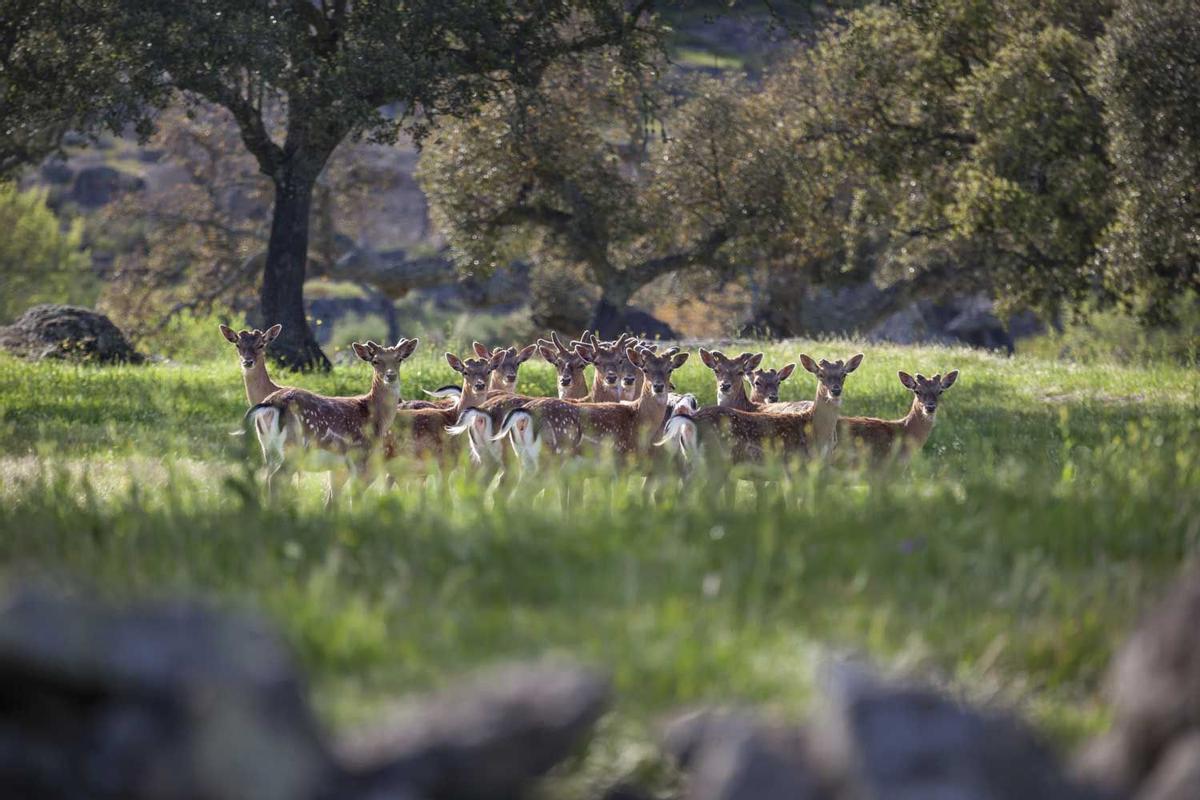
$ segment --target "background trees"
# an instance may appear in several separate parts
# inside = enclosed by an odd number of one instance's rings
[[[349,135],[393,139],[404,127],[419,134],[436,116],[465,114],[504,85],[535,87],[548,66],[560,58],[602,47],[618,47],[628,62],[636,62],[646,32],[648,0],[628,9],[618,0],[530,0],[518,3],[434,0],[400,5],[382,0],[349,3],[344,0],[215,0],[203,4],[118,0],[81,4],[47,0],[22,3],[26,24],[4,29],[16,52],[28,54],[23,70],[5,71],[4,92],[15,108],[38,108],[48,120],[38,131],[57,123],[85,127],[134,121],[145,127],[176,90],[225,108],[237,122],[242,142],[273,186],[274,204],[260,294],[261,316],[285,327],[273,346],[276,358],[300,368],[327,364],[305,320],[303,300],[313,188],[332,153]],[[56,104],[47,90],[50,80],[68,81],[80,76],[79,85],[68,87],[67,99],[83,93],[98,111],[80,114],[74,107]],[[79,58],[96,59],[99,68],[50,76],[46,69]]]

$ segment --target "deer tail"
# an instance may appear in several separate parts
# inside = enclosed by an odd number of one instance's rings
[[[693,414],[699,410],[700,406],[699,402],[695,395],[690,393],[683,394],[671,393],[668,396],[668,403],[672,409],[672,415]]]
[[[424,394],[430,397],[437,398],[441,398],[452,397],[457,398],[461,396],[461,386],[457,385],[447,385],[431,391],[427,390],[423,390]]]
[[[698,441],[697,427],[694,418],[689,414],[683,413],[677,408],[676,413],[669,418],[665,424],[662,435],[654,444],[659,447],[677,444],[682,454],[686,456],[695,451]]]
[[[244,419],[248,424],[252,424],[263,452],[264,459],[269,463],[282,463],[286,433],[283,423],[283,409],[272,403],[263,403],[253,405],[247,412]]]
[[[510,440],[514,451],[525,466],[536,467],[538,456],[541,446],[541,440],[535,430],[535,417],[526,409],[514,409],[506,415],[499,430],[491,439],[498,440],[508,436]]]
[[[493,423],[490,415],[475,408],[471,408],[463,411],[454,424],[445,426],[445,430],[454,437],[467,432],[472,461],[477,464],[482,462],[483,453],[491,449],[493,440],[492,431]]]

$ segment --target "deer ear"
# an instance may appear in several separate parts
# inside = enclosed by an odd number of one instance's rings
[[[412,355],[419,343],[419,338],[406,339],[402,338],[396,345],[400,359],[406,359]]]
[[[698,349],[700,357],[704,365],[711,369],[715,369],[715,361],[713,353],[702,347]]]
[[[844,372],[847,373],[853,372],[861,363],[864,357],[864,353],[858,353],[849,359],[846,363],[844,368]]]
[[[237,344],[238,340],[237,333],[227,326],[223,324],[219,324],[219,329],[224,338],[226,338],[230,343]]]
[[[779,372],[778,374],[780,382],[788,379],[792,374],[796,366],[796,363],[788,363]]]
[[[459,357],[452,353],[446,352],[445,357],[447,362],[451,368],[460,373],[465,373],[465,366]]]
[[[373,355],[368,346],[358,342],[353,342],[351,346],[354,352],[361,360],[369,362],[373,360]]]
[[[478,357],[485,358],[491,358],[492,352],[488,348],[476,340],[472,345],[473,350]]]
[[[488,371],[493,371],[498,368],[506,356],[508,351],[503,350],[499,350],[491,354],[487,364]]]
[[[944,390],[950,388],[956,381],[959,375],[959,370],[952,370],[942,377],[941,382],[941,388]]]
[[[527,362],[534,354],[539,346],[535,344],[531,344],[521,349],[516,356],[516,362],[519,364]]]
[[[805,370],[815,375],[819,374],[819,368],[814,360],[808,354],[801,354],[799,358],[801,364]]]
[[[671,360],[672,370],[679,369],[688,359],[690,353],[682,352],[674,355]]]
[[[750,372],[757,368],[761,364],[764,353],[757,353],[755,354],[744,354],[749,357],[744,362],[744,368],[746,372]]]
[[[573,346],[575,354],[587,363],[593,363],[594,359],[594,350],[588,345],[581,342],[574,342]]]
[[[912,391],[916,391],[917,387],[916,381],[914,380],[913,376],[903,371],[898,371],[898,376],[901,383],[904,387]]]
[[[554,363],[558,354],[554,343],[547,341],[543,339],[539,339],[536,346],[538,352],[546,362]]]
[[[275,340],[280,334],[282,330],[282,324],[277,323],[266,330],[264,335],[266,344],[269,344]]]
[[[625,352],[628,359],[634,366],[640,369],[644,368],[645,364],[644,353],[634,348],[628,348]]]

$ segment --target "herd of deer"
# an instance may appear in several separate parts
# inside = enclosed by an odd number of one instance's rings
[[[899,382],[915,396],[907,416],[894,420],[839,415],[845,378],[862,364],[863,354],[832,362],[800,355],[800,364],[818,380],[814,401],[779,402],[779,386],[793,374],[795,363],[778,370],[761,368],[762,354],[743,353],[733,358],[700,347],[700,358],[716,377],[718,405],[700,408],[695,396],[675,394],[670,375],[687,361],[689,354],[626,336],[607,343],[590,334],[565,344],[557,334],[524,348],[488,348],[475,342],[473,358],[446,353],[448,365],[463,376],[462,384],[428,392],[431,400],[403,401],[400,396],[399,367],[416,350],[418,339],[402,339],[391,348],[372,342],[353,344],[354,353],[373,367],[372,385],[364,396],[332,397],[274,384],[266,371],[265,352],[282,327],[237,332],[222,324],[220,333],[238,349],[249,407],[246,417],[257,435],[267,466],[267,491],[281,470],[329,471],[328,502],[352,474],[371,482],[381,464],[390,477],[393,465],[435,464],[457,455],[459,438],[464,436],[473,462],[481,467],[502,468],[507,457],[506,440],[523,469],[536,469],[543,452],[565,457],[606,448],[627,459],[665,448],[688,461],[703,459],[715,463],[758,461],[772,454],[785,457],[828,457],[840,441],[876,462],[908,456],[922,448],[934,425],[939,397],[958,378],[958,370],[928,378],[899,371]],[[516,392],[519,367],[538,352],[558,373],[558,397],[527,397]],[[590,364],[595,375],[589,389],[583,372]]]

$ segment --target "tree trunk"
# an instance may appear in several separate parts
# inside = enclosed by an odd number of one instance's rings
[[[283,324],[282,334],[270,345],[270,355],[281,365],[297,370],[330,369],[330,363],[318,344],[306,319],[303,292],[307,263],[309,239],[309,220],[314,186],[319,169],[283,168],[275,178],[275,193],[272,223],[260,297],[263,327],[277,323]]]
[[[632,293],[623,286],[615,286],[611,284],[601,286],[601,295],[594,308],[587,327],[602,339],[615,339],[625,330],[624,317],[629,299]]]

